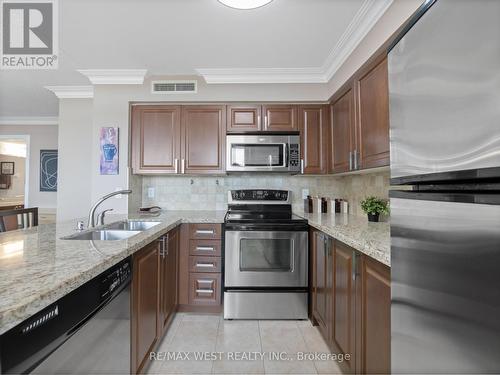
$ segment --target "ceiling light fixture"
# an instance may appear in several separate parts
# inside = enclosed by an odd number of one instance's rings
[[[221,3],[229,7],[239,9],[245,9],[245,10],[258,8],[266,5],[273,1],[274,0],[217,0]]]

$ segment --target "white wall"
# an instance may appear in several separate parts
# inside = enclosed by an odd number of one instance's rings
[[[92,152],[92,99],[62,99],[60,103],[59,116],[59,153],[58,176],[58,193],[57,220],[62,221],[86,216],[90,207],[91,187],[91,168],[90,163]]]
[[[40,149],[58,149],[58,127],[54,125],[0,125],[0,135],[29,135],[30,137],[29,183],[28,207],[38,207],[43,211],[52,211],[56,209],[57,203],[57,192],[40,192]]]

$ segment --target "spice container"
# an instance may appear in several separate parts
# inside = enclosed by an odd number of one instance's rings
[[[337,199],[336,197],[335,202],[335,213],[340,213],[341,211],[341,205],[342,199]]]
[[[328,211],[328,203],[326,198],[322,197],[321,200],[321,212],[323,213],[327,213]]]
[[[311,196],[308,195],[306,199],[304,199],[304,212],[307,213],[312,213],[313,211],[313,202]]]

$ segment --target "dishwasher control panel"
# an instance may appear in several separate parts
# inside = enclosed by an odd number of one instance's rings
[[[102,275],[101,280],[101,299],[104,300],[114,293],[121,285],[128,282],[131,278],[132,268],[130,259],[125,259],[127,260],[123,261],[111,268]]]

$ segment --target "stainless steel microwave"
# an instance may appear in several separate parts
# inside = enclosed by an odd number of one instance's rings
[[[300,137],[296,134],[270,135],[265,134],[254,135],[226,135],[226,170],[229,172],[278,172],[299,173],[301,168],[300,165]]]

